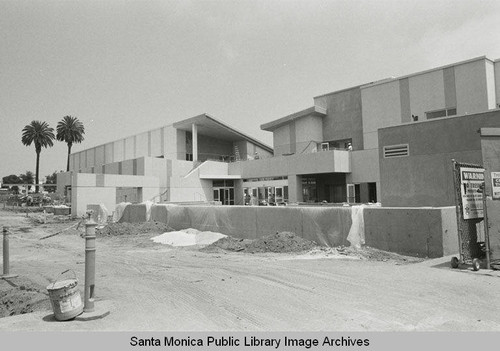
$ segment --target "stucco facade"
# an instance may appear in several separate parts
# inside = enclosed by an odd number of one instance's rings
[[[499,105],[500,66],[498,61],[492,61],[484,56],[400,77],[386,79],[314,97],[314,107],[262,125],[262,129],[273,132],[275,145],[275,156],[281,156],[282,144],[298,144],[297,125],[309,123],[316,136],[316,147],[301,151],[296,147],[287,149],[288,155],[314,158],[313,153],[334,148],[345,148],[350,154],[349,172],[345,172],[345,187],[355,191],[354,202],[380,201],[384,206],[447,206],[453,204],[450,194],[448,163],[450,157],[482,163],[479,140],[472,132],[474,128],[499,125],[500,117],[477,118],[476,114],[495,110]],[[409,157],[384,159],[384,146],[397,146],[392,152],[401,152],[406,144],[410,145]],[[320,108],[323,112],[315,117],[322,120],[322,139],[318,140],[319,131],[310,121],[310,112]],[[303,167],[294,175],[299,177],[315,173],[318,181],[326,172],[310,167]],[[317,200],[326,197],[316,187]],[[300,203],[300,190],[294,189]],[[449,119],[453,116],[462,116],[462,119]],[[340,171],[331,171],[330,178]],[[348,195],[345,201],[352,202]]]
[[[313,106],[261,125],[261,129],[274,133],[272,148],[207,115],[201,115],[74,153],[70,156],[70,167],[73,173],[83,173],[157,178],[157,193],[151,194],[154,202],[218,201],[223,204],[247,205],[328,202],[380,202],[385,206],[447,206],[453,204],[450,188],[450,158],[481,164],[482,158],[480,139],[475,130],[486,127],[500,127],[500,62],[480,57],[395,78],[389,78],[313,97]],[[123,187],[117,193],[130,198],[130,192]],[[69,178],[62,176],[60,181],[68,183]],[[143,190],[140,199],[148,200]],[[385,157],[391,153],[397,157]]]

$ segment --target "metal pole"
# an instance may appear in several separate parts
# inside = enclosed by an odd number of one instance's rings
[[[464,259],[462,243],[462,230],[461,219],[462,213],[460,192],[460,175],[457,169],[457,163],[455,159],[452,159],[452,163],[453,171],[452,169],[454,179],[453,183],[454,185],[455,203],[456,207],[457,227],[458,240],[459,248],[459,252],[460,262],[463,263]]]
[[[14,274],[10,274],[10,266],[9,245],[9,234],[8,227],[4,225],[3,230],[3,274],[0,278],[3,279],[13,278],[19,276]]]
[[[95,241],[96,237],[95,234],[95,230],[97,223],[93,221],[92,217],[89,214],[89,219],[86,223],[85,248],[85,280],[84,303],[84,312],[90,312],[94,311],[95,273],[95,256],[96,250]]]
[[[483,219],[485,238],[486,260],[486,268],[490,270],[490,255],[489,234],[489,228],[487,212],[486,199],[487,201],[486,189],[486,185],[484,182],[482,188],[483,192],[482,196],[483,204],[483,215],[484,219]]]

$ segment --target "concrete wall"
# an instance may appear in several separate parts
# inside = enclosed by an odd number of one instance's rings
[[[497,107],[496,104],[496,96],[495,73],[494,64],[492,61],[486,60],[485,59],[486,71],[486,82],[488,105],[488,109],[494,109]]]
[[[293,174],[333,173],[336,172],[347,173],[351,171],[350,164],[350,152],[341,150],[329,150],[331,151],[320,152],[298,155],[283,156],[244,162],[237,162],[229,164],[229,174],[236,175],[240,175],[244,178],[252,178],[281,176]]]
[[[481,144],[483,159],[482,163],[485,170],[485,181],[487,198],[486,205],[488,218],[490,249],[491,253],[490,256],[491,260],[500,260],[500,200],[492,200],[492,193],[491,172],[500,172],[500,130],[490,131],[487,136],[483,134],[484,129],[482,129]]]
[[[240,238],[255,239],[283,231],[291,231],[304,238],[328,246],[350,245],[347,239],[352,222],[351,207],[278,207],[220,206],[184,206],[154,205],[151,210],[151,220],[166,223],[175,230],[193,228],[204,231],[213,231]],[[458,250],[458,239],[454,207],[436,208],[391,208],[365,207],[363,212],[366,245],[383,250],[421,257],[440,257],[444,255],[456,254]],[[144,218],[143,209],[138,206],[132,207],[128,218]]]
[[[193,171],[193,163],[189,161],[171,160],[172,166],[172,172],[169,181],[169,201],[175,202],[192,201],[213,201],[212,180],[208,180],[200,179],[199,167]],[[206,162],[201,165],[202,168],[205,163],[210,164],[212,162]]]
[[[366,85],[361,88],[363,137],[365,149],[377,148],[377,129],[412,122],[412,115],[418,116],[418,121],[426,120],[426,112],[456,107],[458,115],[478,113],[495,107],[495,99],[499,97],[496,92],[495,79],[496,72],[491,61],[484,58],[478,58],[454,65],[418,73],[409,76],[378,83]]]
[[[449,206],[454,204],[453,180],[451,162],[452,158],[462,162],[481,164],[482,160],[480,136],[477,131],[483,127],[500,127],[500,111],[494,111],[465,116],[450,117],[408,124],[379,130],[380,149],[379,153],[381,201],[384,206]],[[383,146],[409,143],[409,157],[383,158]]]
[[[387,251],[423,257],[439,257],[458,253],[458,237],[455,207],[433,208],[387,208],[369,207],[364,209],[365,238],[366,245]]]
[[[116,189],[120,187],[127,188],[141,188],[140,193],[140,197],[142,201],[149,200],[159,193],[158,178],[156,177],[137,176],[123,175],[72,173],[71,181],[72,191],[72,197],[71,201],[72,211],[72,215],[76,216],[80,216],[84,215],[88,204],[104,204],[109,211],[113,211],[116,206]]]
[[[166,126],[141,133],[122,139],[78,152],[73,153],[70,157],[70,170],[86,172],[90,172],[91,168],[101,171],[103,165],[106,165],[105,169],[115,169],[113,164],[143,157],[163,157],[167,159],[178,160],[185,160],[187,151],[186,146],[186,132],[182,130],[178,130],[171,126]],[[198,148],[200,161],[219,155],[225,155],[229,156],[234,154],[234,145],[233,141],[222,140],[200,134],[198,134]],[[245,160],[249,151],[253,157],[255,152],[262,156],[268,156],[273,155],[268,151],[263,149],[245,140],[241,140],[238,144],[240,147],[240,157]]]
[[[443,75],[443,70],[437,70],[414,76],[409,77],[410,114],[416,115],[419,116],[419,120],[425,120],[426,116],[425,112],[444,109],[446,104],[445,101],[445,89]],[[411,121],[411,115],[410,115],[407,121]]]
[[[360,184],[363,188],[361,191],[362,197],[359,201],[363,202],[368,202],[367,195],[367,185],[363,183],[376,183],[377,194],[377,198],[380,202],[381,196],[380,176],[379,157],[379,151],[375,148],[370,150],[360,150],[351,152],[351,173],[346,174],[346,182],[349,184]]]
[[[373,86],[368,86],[361,89],[362,109],[363,140],[365,149],[378,149],[378,140],[377,129],[401,124],[401,110],[399,82],[400,81],[397,80]]]
[[[70,157],[70,169],[77,171],[81,169],[88,169],[93,166],[96,169],[101,169],[102,165],[106,165],[136,158],[152,156],[157,157],[167,154],[177,159],[177,130],[170,126],[166,126],[125,138],[74,153]],[[185,149],[182,153],[182,159],[184,159]]]
[[[56,174],[56,183],[57,185],[56,192],[60,194],[64,194],[65,188],[66,186],[71,185],[72,173],[70,172],[61,172]]]
[[[286,124],[277,128],[273,132],[273,140],[274,156],[279,156],[290,153],[291,148],[290,131],[290,124]]]
[[[323,122],[321,117],[313,116],[308,116],[295,120],[295,141],[297,145],[302,145],[311,141],[319,142],[323,140]],[[296,153],[302,152],[303,147],[296,147]]]
[[[500,108],[500,60],[496,60],[494,63],[495,84],[496,100],[496,108]]]
[[[364,148],[363,135],[363,124],[361,98],[361,89],[358,87],[314,98],[315,105],[326,108],[327,112],[327,116],[322,119],[323,141],[342,140],[352,138],[352,144],[353,150],[360,150]]]
[[[475,61],[466,63],[455,66],[455,75],[457,104],[457,114],[461,115],[466,114],[470,114],[488,110],[489,108],[488,95],[487,88],[485,59]]]
[[[164,222],[176,230],[191,228],[214,231],[240,238],[254,239],[273,234],[279,231],[291,231],[304,238],[315,241],[323,245],[336,246],[349,244],[346,239],[351,225],[351,213],[350,208],[334,207],[325,208],[289,207],[262,207],[240,206],[182,206],[154,205],[151,212],[151,220]]]

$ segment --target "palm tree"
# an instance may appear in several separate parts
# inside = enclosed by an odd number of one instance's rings
[[[69,171],[69,166],[71,150],[73,143],[81,143],[84,139],[83,135],[85,134],[84,127],[83,123],[78,120],[78,118],[70,116],[64,116],[62,120],[58,123],[56,128],[57,130],[56,136],[57,140],[66,142],[68,146],[67,165],[66,171]]]
[[[36,171],[35,184],[38,185],[39,181],[39,166],[40,154],[43,147],[47,148],[53,146],[53,141],[55,138],[54,133],[54,129],[50,127],[47,122],[43,122],[35,120],[30,123],[31,124],[25,126],[22,131],[22,143],[27,146],[29,146],[33,143],[34,144],[37,157],[36,160]],[[39,189],[36,185],[36,193],[38,193]]]

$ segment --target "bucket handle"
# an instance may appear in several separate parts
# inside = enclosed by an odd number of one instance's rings
[[[64,271],[59,274],[54,282],[53,281],[52,287],[52,289],[59,280],[62,275],[66,273],[71,271],[73,274],[75,280],[78,281],[76,274],[73,269],[68,269]]]

